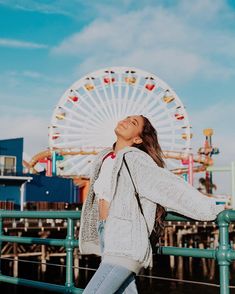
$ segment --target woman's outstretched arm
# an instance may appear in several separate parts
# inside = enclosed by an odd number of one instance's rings
[[[139,193],[141,197],[144,197],[163,206],[168,209],[188,217],[199,220],[214,220],[219,212],[220,212],[225,208],[221,205],[216,205],[215,199],[205,196],[196,189],[181,178],[173,174],[173,173],[166,169],[158,167],[156,163],[147,155],[137,152],[132,152],[127,154],[126,158],[130,167],[132,175]]]

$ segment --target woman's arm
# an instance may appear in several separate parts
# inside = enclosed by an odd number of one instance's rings
[[[140,196],[144,197],[163,206],[168,209],[183,215],[194,219],[207,221],[208,220],[214,220],[219,212],[221,212],[224,208],[220,205],[216,205],[215,200],[202,194],[196,189],[185,181],[168,170],[163,168],[158,167],[151,157],[140,152],[129,152],[126,157],[128,164],[130,167],[131,172]]]

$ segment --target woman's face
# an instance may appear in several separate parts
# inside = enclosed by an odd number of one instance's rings
[[[122,120],[118,122],[118,123],[115,129],[115,134],[116,132],[117,137],[120,137],[132,145],[134,144],[138,144],[142,143],[142,139],[140,138],[140,134],[142,133],[144,125],[144,120],[142,116],[136,115],[132,115],[134,116],[129,116]]]

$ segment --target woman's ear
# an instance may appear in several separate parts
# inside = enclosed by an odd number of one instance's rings
[[[135,144],[140,144],[144,141],[139,137],[135,137],[137,138],[133,138],[135,139],[133,140]]]

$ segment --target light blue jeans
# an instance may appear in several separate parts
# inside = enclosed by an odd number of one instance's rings
[[[133,272],[124,267],[118,265],[101,262],[101,264],[83,292],[83,294],[134,294],[138,293],[135,282],[135,276]],[[101,253],[103,253],[104,247],[104,239],[105,221],[98,221],[98,232],[101,250]]]

